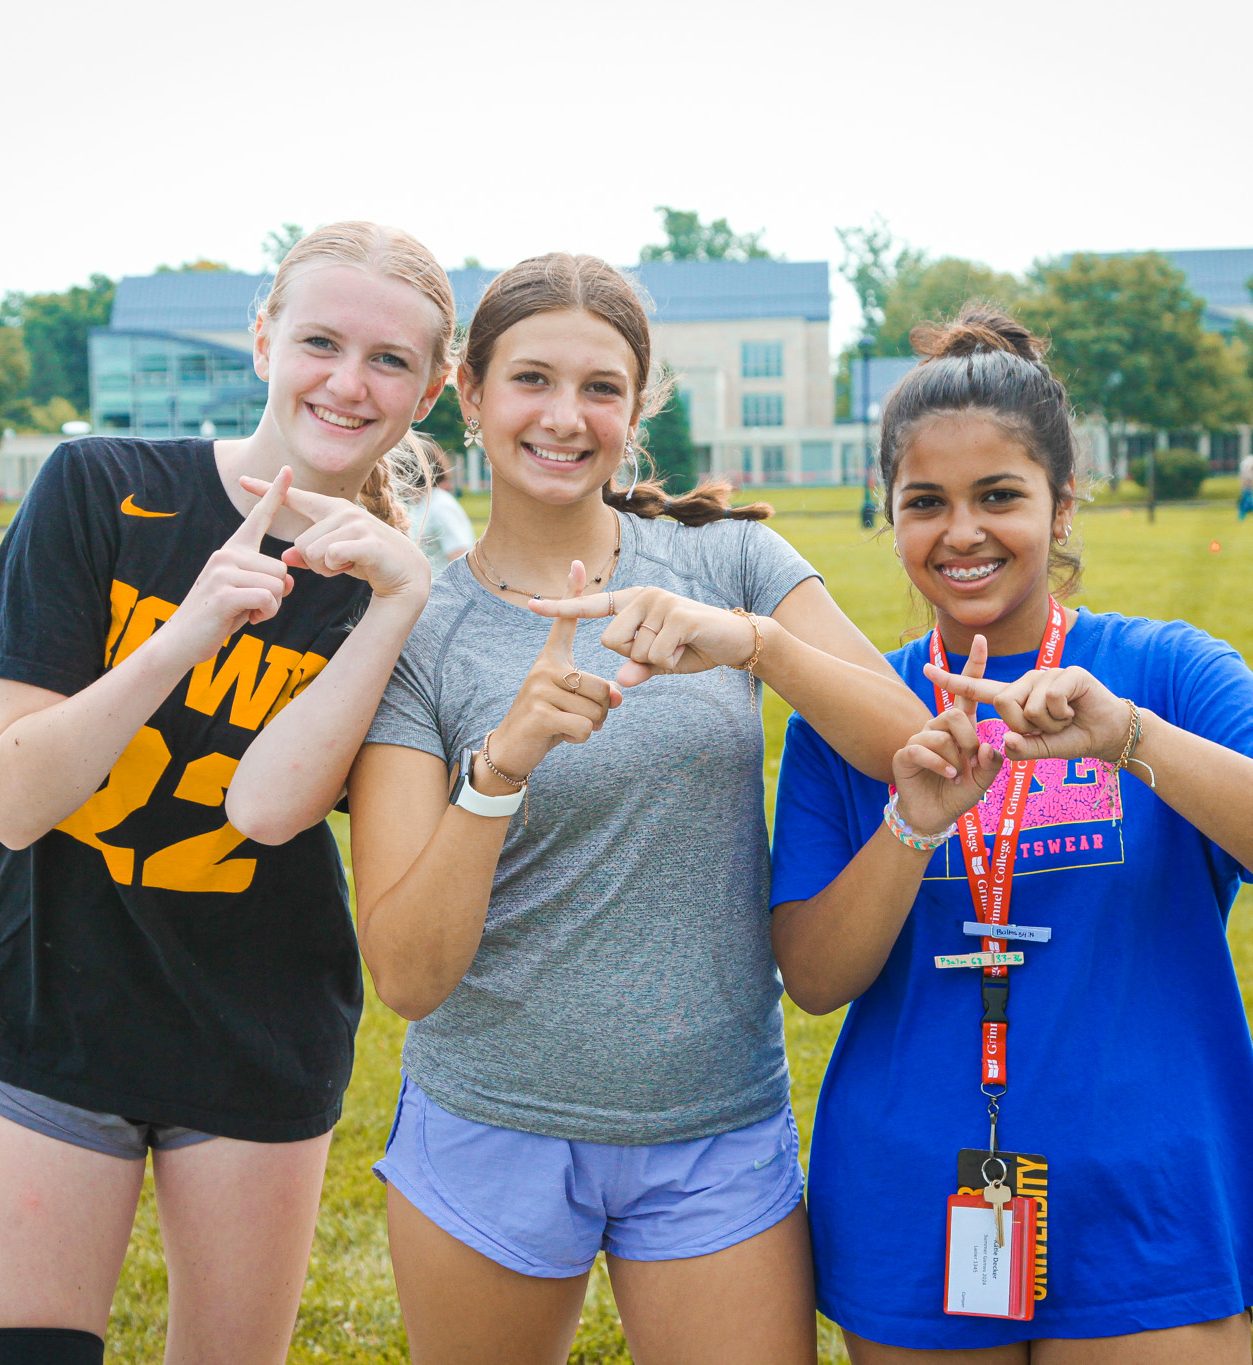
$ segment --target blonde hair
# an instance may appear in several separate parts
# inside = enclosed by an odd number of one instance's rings
[[[320,227],[299,240],[279,265],[266,299],[258,304],[258,314],[272,319],[281,315],[292,279],[305,266],[316,263],[349,265],[409,284],[433,303],[439,319],[432,346],[431,375],[447,371],[451,367],[456,315],[455,302],[448,277],[428,249],[403,230],[364,221],[343,221]],[[404,530],[409,520],[397,489],[410,490],[429,478],[433,455],[438,448],[430,438],[411,431],[371,469],[358,497],[363,506],[386,523]]]

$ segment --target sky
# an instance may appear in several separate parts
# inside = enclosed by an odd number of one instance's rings
[[[743,231],[764,229],[763,245],[788,259],[832,261],[835,335],[856,330],[856,304],[834,268],[843,256],[834,228],[882,219],[900,243],[1020,272],[1035,259],[1068,252],[1253,245],[1253,192],[1249,178],[1253,91],[1247,69],[1253,10],[1246,0],[1021,3],[810,0],[630,0],[620,5],[546,0],[374,5],[333,0],[224,0],[193,6],[173,0],[26,5],[7,21],[0,119],[0,290],[59,290],[99,272],[115,277],[205,257],[260,271],[265,234],[286,221],[308,228],[343,217],[368,218],[406,226],[451,267],[470,257],[495,267],[553,248],[589,251],[626,265],[659,236],[658,204],[693,210]]]

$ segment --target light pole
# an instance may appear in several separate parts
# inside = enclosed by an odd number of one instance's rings
[[[863,427],[864,448],[863,457],[863,499],[860,511],[860,520],[863,528],[868,529],[874,527],[876,515],[872,492],[872,481],[873,459],[870,435],[870,359],[874,344],[873,338],[865,334],[858,342],[861,358],[861,419]]]

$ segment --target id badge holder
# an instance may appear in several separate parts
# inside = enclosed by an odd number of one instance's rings
[[[1035,1315],[1034,1282],[1036,1201],[1025,1197],[1008,1198],[1001,1206],[1004,1245],[998,1239],[997,1210],[979,1194],[949,1196],[946,1225],[944,1310],[946,1314],[988,1317],[1027,1321]]]

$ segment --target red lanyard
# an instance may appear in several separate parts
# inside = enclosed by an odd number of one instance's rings
[[[1019,830],[1023,820],[1035,760],[1020,760],[1007,763],[1007,787],[989,862],[979,814],[968,810],[957,823],[976,917],[993,928],[1008,922]],[[1007,1028],[1008,966],[998,965],[983,968],[983,1001],[984,1005],[982,1063],[983,1085],[1007,1085],[1006,1032]],[[1065,614],[1050,594],[1048,619],[1036,662],[1036,668],[1054,668],[1061,659],[1066,631]],[[948,672],[947,656],[938,628],[933,631],[930,644],[931,662]],[[935,688],[937,711],[951,709],[954,697],[937,684]],[[984,952],[1005,952],[1006,941],[990,935],[981,940]]]

